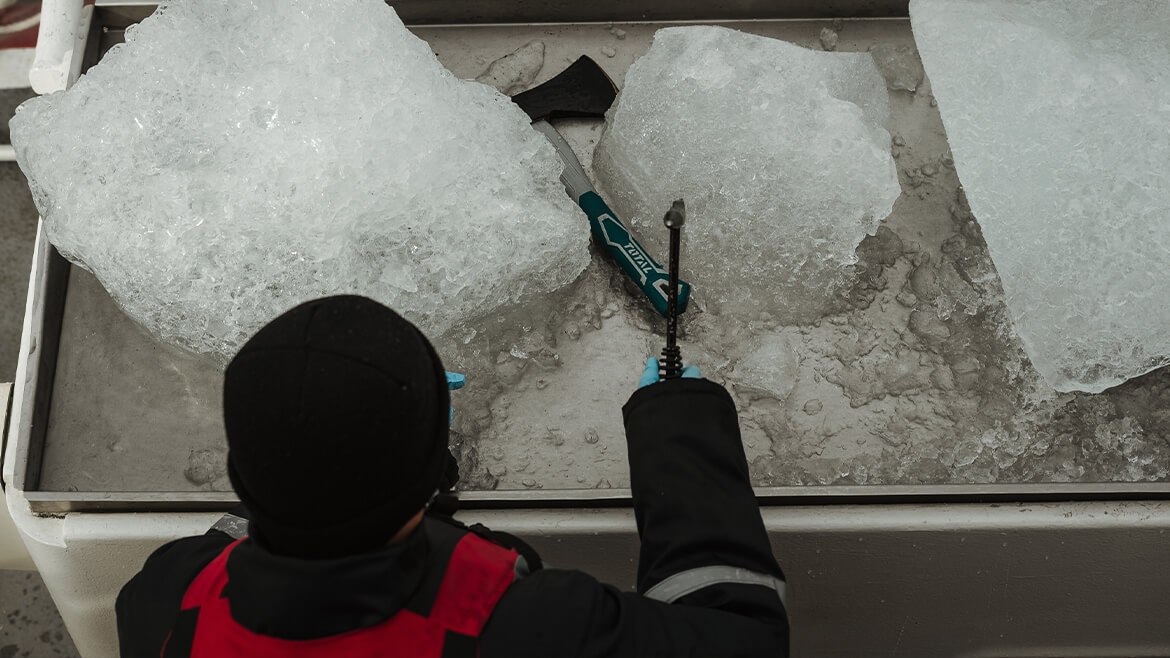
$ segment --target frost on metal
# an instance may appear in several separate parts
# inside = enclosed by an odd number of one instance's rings
[[[1146,1],[1116,2],[1088,0],[1003,1],[913,0],[910,6],[913,30],[943,118],[959,177],[999,273],[1012,319],[1035,369],[1057,390],[1097,392],[1170,363],[1170,268],[1166,268],[1170,245],[1170,115],[1170,3]]]
[[[122,308],[158,338],[225,362],[262,323],[303,300],[334,293],[362,293],[396,308],[434,337],[504,307],[519,306],[573,281],[589,261],[587,224],[557,181],[562,166],[553,150],[509,99],[485,85],[456,79],[440,65],[428,45],[407,31],[393,10],[378,0],[208,0],[166,3],[134,29],[70,90],[26,102],[12,122],[12,136],[51,241],[69,260],[94,273]]]

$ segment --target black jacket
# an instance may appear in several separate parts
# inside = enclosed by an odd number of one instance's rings
[[[734,406],[725,389],[707,380],[676,379],[639,389],[624,407],[635,515],[642,543],[638,573],[638,593],[623,592],[580,571],[542,568],[515,582],[505,593],[480,637],[481,656],[680,656],[787,655],[789,630],[785,610],[775,587],[783,576],[773,556],[750,484]],[[428,551],[454,526],[431,517],[408,540],[376,552],[337,560],[298,560],[274,555],[247,540],[228,559],[232,618],[254,632],[290,639],[319,638],[381,623],[406,605],[417,605],[417,591],[442,574],[426,573]],[[123,657],[157,656],[169,633],[181,635],[193,619],[180,619],[178,613],[184,592],[197,573],[233,540],[214,530],[205,535],[178,540],[159,548],[120,593],[117,603],[118,634]],[[718,567],[737,567],[736,577],[724,577],[732,571]]]

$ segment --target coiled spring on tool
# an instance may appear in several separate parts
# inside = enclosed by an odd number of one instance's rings
[[[667,347],[662,350],[662,357],[659,361],[660,367],[660,377],[663,379],[670,379],[680,377],[683,365],[680,349],[677,345],[671,347]]]

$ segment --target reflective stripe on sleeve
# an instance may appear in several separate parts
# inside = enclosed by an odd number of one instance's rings
[[[514,566],[514,580],[520,580],[528,576],[531,572],[529,564],[524,556],[521,555],[517,557]]]
[[[669,603],[711,585],[727,583],[757,585],[767,587],[776,591],[782,603],[786,603],[785,591],[786,587],[784,581],[772,576],[737,567],[719,565],[695,568],[677,573],[661,581],[645,593],[645,597]]]

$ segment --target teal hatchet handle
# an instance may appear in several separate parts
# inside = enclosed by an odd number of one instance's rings
[[[620,265],[633,282],[638,285],[658,312],[665,317],[668,312],[668,295],[669,273],[635,240],[626,227],[596,192],[572,150],[559,133],[546,120],[532,123],[533,128],[545,135],[556,149],[564,164],[561,180],[569,194],[588,215],[592,233],[597,240]],[[691,289],[690,285],[680,280],[678,284],[678,313],[685,312]]]
[[[654,260],[632,236],[624,225],[595,191],[588,191],[578,199],[578,203],[588,216],[594,237],[621,266],[627,275],[642,289],[658,312],[665,317],[668,312],[669,297],[668,293],[669,275],[668,270]],[[678,312],[684,312],[689,299],[690,285],[679,280],[678,287]]]

